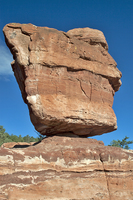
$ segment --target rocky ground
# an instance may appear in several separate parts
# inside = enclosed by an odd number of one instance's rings
[[[72,200],[133,200],[133,151],[114,147],[104,146],[103,142],[92,139],[74,137],[55,136],[46,138],[39,143],[25,148],[24,149],[21,143],[13,148],[0,147],[0,200],[6,200],[8,199],[13,200],[42,200],[47,199]]]

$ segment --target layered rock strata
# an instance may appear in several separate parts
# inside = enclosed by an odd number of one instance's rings
[[[70,30],[66,33],[52,28],[42,27],[38,27],[31,24],[24,24],[10,23],[5,26],[3,30],[6,42],[13,55],[14,60],[12,63],[12,67],[23,97],[24,101],[28,106],[31,120],[37,131],[44,135],[52,135],[69,132],[81,136],[89,136],[98,135],[115,130],[117,128],[116,117],[112,108],[114,94],[119,88],[121,84],[121,73],[117,68],[115,62],[108,52],[108,46],[104,36],[101,31],[88,28]]]
[[[0,148],[0,199],[5,200],[9,199],[10,200],[45,200],[94,200],[126,200],[128,199],[133,200],[133,150],[125,150],[120,148],[104,146],[103,142],[92,139],[81,138],[77,137],[73,138],[73,137],[54,136],[46,138],[36,145],[25,148]]]

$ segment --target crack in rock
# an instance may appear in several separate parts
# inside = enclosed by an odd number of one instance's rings
[[[109,196],[109,200],[111,200],[111,196],[110,191],[108,180],[106,172],[103,161],[101,157],[101,154],[99,154],[100,160],[102,164],[103,168],[103,172],[105,173],[106,182],[107,184],[107,188]]]
[[[82,91],[89,100],[91,101],[92,88],[92,87],[91,85],[91,90],[90,97],[88,96],[82,86],[82,81],[80,79],[76,79],[79,81],[80,85],[80,87]]]

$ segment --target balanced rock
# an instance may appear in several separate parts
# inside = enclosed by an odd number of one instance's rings
[[[133,150],[126,150],[115,147],[104,146],[103,142],[92,139],[83,138],[77,137],[73,138],[73,137],[54,136],[46,138],[36,145],[25,148],[14,148],[10,149],[3,147],[0,148],[0,199],[5,200],[69,200],[133,200]]]
[[[119,88],[121,84],[121,73],[116,66],[117,65],[113,58],[108,54],[108,46],[104,36],[101,31],[88,28],[82,28],[70,30],[66,33],[52,28],[42,27],[38,27],[31,24],[26,24],[10,23],[5,26],[3,30],[6,42],[13,55],[14,60],[12,63],[12,67],[23,97],[24,101],[28,106],[31,120],[37,131],[44,135],[48,135],[63,134],[68,132],[73,134],[87,137],[89,136],[98,135],[115,130],[117,127],[116,117],[112,108],[113,102],[113,97],[115,93]]]

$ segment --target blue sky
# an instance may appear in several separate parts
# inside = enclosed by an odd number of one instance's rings
[[[122,73],[122,85],[119,91],[115,95],[113,108],[117,116],[118,130],[116,131],[99,136],[93,137],[102,141],[107,145],[114,139],[122,139],[126,136],[128,136],[130,140],[133,140],[133,79],[133,72],[133,0],[68,0],[61,1],[63,0],[25,0],[21,1],[15,0],[14,1],[8,0],[0,0],[0,125],[3,125],[6,130],[9,134],[24,135],[28,135],[36,137],[37,135],[33,126],[30,121],[27,105],[23,102],[19,88],[12,72],[10,64],[13,60],[12,56],[5,43],[2,31],[3,27],[8,23],[14,22],[19,23],[31,23],[38,26],[46,26],[60,30],[65,31],[75,28],[89,27],[103,31],[109,46],[109,52],[117,63],[117,66]],[[133,145],[129,146],[133,149]]]

